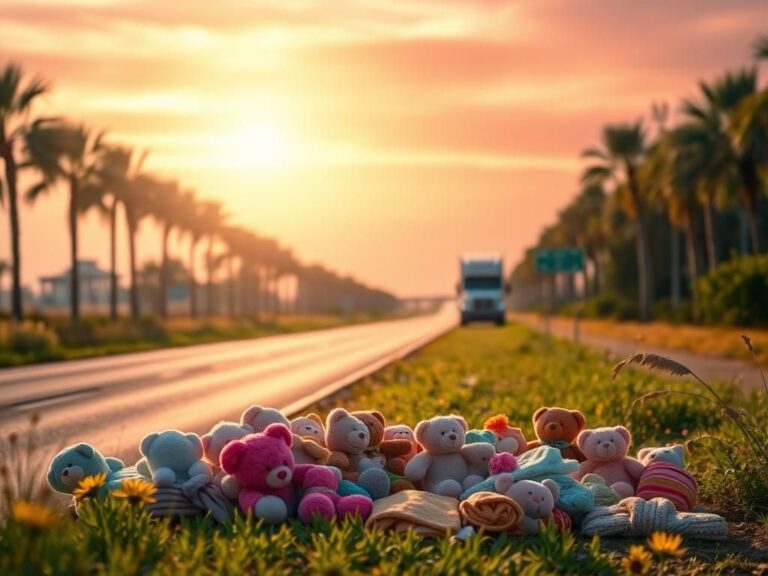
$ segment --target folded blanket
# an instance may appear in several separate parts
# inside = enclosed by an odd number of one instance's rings
[[[459,504],[459,509],[463,522],[484,530],[487,533],[493,533],[513,531],[519,526],[523,516],[523,511],[519,505],[508,496],[492,492],[477,492]]]
[[[209,511],[215,520],[220,523],[225,523],[230,521],[233,516],[233,504],[223,493],[220,486],[216,484],[203,474],[192,478],[185,482],[182,487],[185,496],[195,505],[203,511]]]
[[[456,533],[461,527],[461,522],[457,499],[416,490],[405,490],[374,501],[373,511],[366,523],[366,528],[398,532],[412,531],[427,537],[438,537]]]
[[[203,509],[191,501],[184,493],[180,487],[174,486],[175,487],[158,488],[154,495],[156,502],[144,506],[151,516],[162,517],[172,517],[176,518],[181,517],[197,515],[203,513]]]
[[[677,512],[672,502],[664,498],[656,498],[646,501],[637,497],[629,497],[610,507],[597,507],[583,518],[581,529],[582,534],[589,536],[598,534],[602,537],[645,537],[656,531],[671,533],[702,539],[724,539],[727,535],[727,525],[725,519],[715,514]]]
[[[548,478],[553,480],[560,486],[560,497],[555,505],[572,516],[580,516],[594,508],[594,498],[591,492],[577,481],[570,475],[579,469],[578,461],[563,459],[558,449],[550,446],[542,446],[524,453],[518,457],[518,468],[510,473],[516,481],[525,479],[539,482]],[[495,491],[495,484],[496,476],[492,476],[487,479],[473,486],[460,495],[460,499],[464,500],[475,493],[485,491]]]

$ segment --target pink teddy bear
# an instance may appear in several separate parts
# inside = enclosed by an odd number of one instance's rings
[[[603,478],[606,484],[615,490],[622,498],[634,496],[637,485],[644,468],[643,464],[637,460],[627,455],[631,440],[631,433],[624,426],[617,426],[583,430],[577,437],[577,445],[587,459],[580,464],[579,471],[575,474],[576,480],[580,480],[587,474],[596,474]]]
[[[359,494],[344,496],[337,494],[339,478],[330,467],[315,466],[305,474],[303,483],[304,495],[298,507],[298,518],[306,523],[311,523],[314,515],[320,516],[330,520],[336,516],[343,518],[359,514],[362,520],[366,520],[372,512],[373,502],[369,497]]]
[[[221,452],[220,463],[223,471],[235,477],[240,487],[238,500],[241,510],[245,513],[252,511],[255,517],[269,524],[278,524],[294,514],[298,504],[304,514],[311,518],[314,513],[324,515],[328,509],[324,498],[310,497],[307,502],[298,502],[297,493],[298,487],[307,487],[306,476],[317,467],[311,464],[296,465],[291,451],[293,436],[289,428],[281,423],[269,424],[262,433],[251,434],[227,444]]]

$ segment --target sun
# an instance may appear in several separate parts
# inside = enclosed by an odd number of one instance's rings
[[[275,124],[267,122],[258,122],[239,127],[224,136],[223,150],[227,163],[236,168],[247,171],[270,172],[281,170],[287,167],[296,161],[296,145],[283,128]]]

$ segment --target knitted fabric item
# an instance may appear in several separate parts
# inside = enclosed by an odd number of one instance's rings
[[[659,531],[702,539],[718,540],[727,537],[727,525],[725,519],[715,514],[677,512],[671,502],[664,498],[654,498],[648,501],[635,497],[629,497],[610,507],[597,507],[583,518],[580,532],[588,537],[598,533],[601,537],[648,537],[652,532]]]
[[[427,537],[438,537],[456,533],[461,527],[461,521],[457,499],[416,490],[406,490],[374,501],[373,511],[366,523],[366,528],[398,532],[412,531]]]
[[[677,510],[681,512],[689,512],[695,506],[698,489],[698,485],[696,481],[688,472],[676,465],[668,462],[661,461],[649,464],[641,475],[635,495],[646,500],[657,497],[666,498],[672,502]]]
[[[605,480],[597,474],[586,474],[581,480],[582,485],[588,489],[593,494],[594,500],[596,506],[610,506],[618,503],[621,499],[618,493],[612,488],[606,485]]]
[[[572,529],[572,521],[570,515],[564,511],[556,507],[552,511],[552,519],[559,532],[570,532]]]
[[[519,526],[524,514],[522,508],[512,499],[507,496],[493,492],[477,492],[459,504],[459,509],[463,522],[484,530],[487,533],[507,532],[516,530]]]

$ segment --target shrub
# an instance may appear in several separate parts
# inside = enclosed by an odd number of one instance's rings
[[[37,322],[27,322],[18,327],[11,329],[6,343],[9,350],[17,354],[25,355],[30,354],[34,354],[38,355],[52,351],[58,346],[58,339],[56,333],[49,329],[45,324]]]
[[[724,263],[698,280],[694,287],[700,316],[705,323],[714,324],[725,324],[743,326],[768,326],[768,254],[759,256],[739,258]]]

